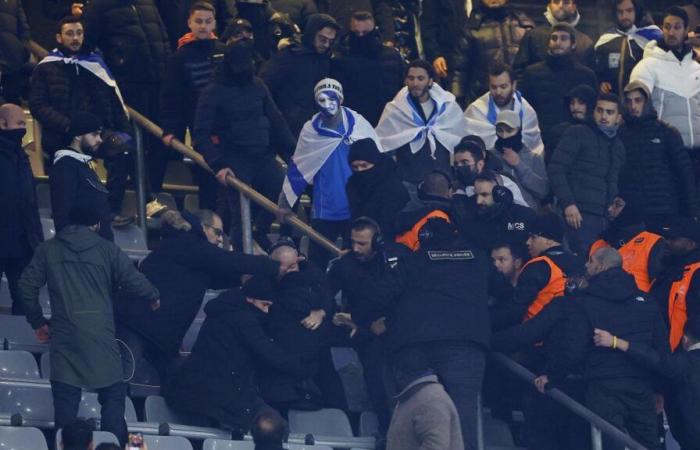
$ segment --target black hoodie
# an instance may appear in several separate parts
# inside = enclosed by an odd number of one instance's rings
[[[574,97],[584,101],[587,106],[587,116],[592,116],[596,101],[597,91],[587,84],[581,84],[572,88],[564,97],[565,120],[546,129],[542,129],[542,137],[545,148],[545,156],[547,163],[551,158],[552,154],[563,134],[571,125],[582,123],[582,121],[575,118],[571,115],[569,104]]]

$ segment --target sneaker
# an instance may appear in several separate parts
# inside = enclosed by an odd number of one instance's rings
[[[167,206],[161,203],[156,199],[146,204],[146,214],[147,218],[152,218],[157,216],[166,210]]]

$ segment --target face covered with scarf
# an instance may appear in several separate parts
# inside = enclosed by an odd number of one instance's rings
[[[596,103],[593,116],[596,123],[601,132],[610,138],[614,138],[616,136],[619,126],[621,117],[619,104],[616,102],[611,100],[599,99]]]
[[[510,149],[516,152],[520,152],[523,147],[522,138],[522,133],[521,128],[513,128],[505,124],[498,123],[496,127],[497,139],[494,147],[501,153],[503,153],[504,149]]]

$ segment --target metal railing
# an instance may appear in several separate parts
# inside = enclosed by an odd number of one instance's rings
[[[628,435],[593,412],[573,399],[557,388],[551,388],[545,390],[544,394],[566,409],[589,423],[591,427],[591,446],[592,450],[603,450],[602,437],[604,435],[618,443],[623,445],[630,450],[648,450],[644,446],[637,442]],[[527,382],[534,388],[534,381],[536,377],[533,373],[507,356],[500,353],[492,353],[491,358],[519,378]]]

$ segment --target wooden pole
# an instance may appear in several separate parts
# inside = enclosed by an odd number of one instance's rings
[[[226,180],[231,187],[244,194],[254,202],[269,212],[273,214],[277,213],[279,209],[277,205],[266,197],[255,190],[250,186],[237,178],[229,175]],[[286,222],[335,255],[340,255],[341,250],[333,243],[293,214],[286,217]],[[171,148],[189,158],[205,170],[214,175],[213,171],[206,162],[201,154],[177,139],[172,139],[170,146]],[[161,137],[163,132],[161,128],[137,111],[132,108],[127,106],[131,118],[151,134],[159,138]]]

